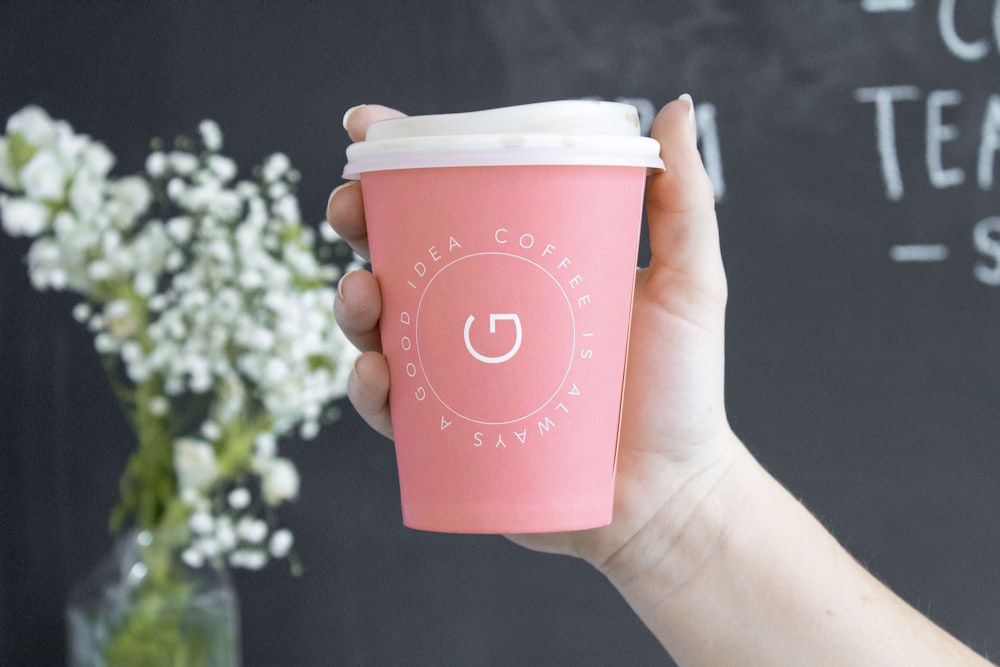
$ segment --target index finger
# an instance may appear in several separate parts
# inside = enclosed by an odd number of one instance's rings
[[[363,104],[348,109],[343,118],[343,125],[352,141],[363,141],[369,125],[380,120],[403,117],[406,115],[387,106]]]
[[[356,182],[348,182],[335,189],[330,195],[327,205],[327,220],[336,233],[350,244],[355,251],[364,258],[368,257],[367,233],[360,184]],[[370,124],[381,120],[405,116],[399,111],[380,105],[359,105],[348,110],[344,115],[343,122],[344,127],[353,141],[363,141]]]

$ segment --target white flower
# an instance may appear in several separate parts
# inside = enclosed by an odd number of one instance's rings
[[[108,332],[116,338],[121,339],[134,335],[137,332],[138,322],[130,304],[126,301],[120,299],[109,302],[105,307],[104,312],[104,316]]]
[[[280,529],[272,533],[269,543],[269,551],[274,558],[284,558],[289,554],[294,542],[292,533],[287,529]]]
[[[222,435],[222,429],[218,424],[211,420],[207,420],[202,424],[200,429],[202,436],[211,441],[219,439]]]
[[[227,501],[232,508],[236,510],[242,510],[248,507],[251,502],[251,495],[248,489],[244,487],[237,487],[230,492],[227,497]]]
[[[133,288],[138,296],[146,298],[153,296],[156,288],[156,279],[154,275],[146,271],[142,271],[137,273],[133,282]]]
[[[86,145],[82,152],[82,167],[103,179],[110,171],[114,165],[115,159],[113,154],[102,144],[97,142],[93,142]]]
[[[236,176],[238,171],[236,163],[230,158],[214,154],[207,159],[209,169],[223,182],[229,182]]]
[[[202,489],[214,481],[218,473],[218,469],[212,444],[192,438],[181,438],[174,442],[174,467],[178,483],[181,488]]]
[[[223,550],[222,546],[218,540],[212,536],[201,536],[195,540],[193,548],[195,548],[205,557],[210,559],[215,557]]]
[[[108,188],[109,194],[116,199],[121,206],[123,214],[130,219],[142,214],[146,211],[151,201],[151,193],[148,185],[144,179],[135,176],[123,178],[110,184]]]
[[[182,552],[181,557],[185,564],[192,568],[197,569],[203,566],[205,559],[205,555],[199,550],[193,547],[189,547]]]
[[[68,174],[63,164],[51,150],[39,150],[22,168],[19,175],[26,197],[39,201],[57,201],[63,198],[66,183],[68,179]]]
[[[286,500],[293,500],[298,497],[300,481],[297,469],[290,459],[279,457],[275,457],[268,462],[262,472],[261,492],[266,503],[272,506],[277,505]]]
[[[101,176],[89,169],[80,169],[74,175],[69,191],[69,204],[80,220],[98,222],[98,217],[104,200],[105,182]]]
[[[197,157],[189,153],[178,151],[172,151],[168,156],[169,164],[176,173],[182,175],[188,175],[194,172],[198,167],[198,161]]]
[[[254,514],[261,502],[271,507],[298,497],[301,477],[292,460],[277,456],[279,437],[296,432],[306,439],[316,436],[324,420],[335,418],[328,403],[344,394],[354,351],[336,324],[330,306],[340,268],[322,262],[315,249],[318,240],[339,240],[327,226],[318,233],[303,225],[294,186],[299,177],[284,154],[271,155],[256,172],[259,182],[237,181],[237,163],[218,153],[223,139],[218,124],[206,120],[198,127],[205,153],[154,150],[146,159],[144,175],[116,179],[109,176],[116,158],[104,145],[75,133],[66,121],[54,121],[39,107],[28,107],[9,119],[7,136],[0,136],[0,185],[11,192],[0,196],[0,224],[9,235],[35,237],[27,254],[31,281],[38,289],[70,288],[85,297],[72,314],[92,333],[97,350],[116,357],[125,378],[141,388],[146,403],[135,408],[173,428],[189,406],[201,411],[172,446],[178,497],[191,512],[189,527],[193,539],[181,555],[189,565],[225,558],[238,567],[261,568],[271,557],[287,557],[293,542],[290,531],[273,529],[273,511],[266,507],[266,520]],[[241,454],[240,439],[254,437],[253,447],[235,467],[240,472],[224,479],[214,449]],[[270,428],[254,436],[252,416],[259,412]],[[152,210],[152,193],[168,195]],[[261,501],[249,490],[259,483]]]
[[[84,323],[89,319],[92,314],[92,308],[87,302],[80,302],[73,307],[72,314],[76,322]]]
[[[317,420],[313,418],[314,419],[306,419],[302,424],[299,431],[300,437],[306,440],[312,440],[317,436],[320,430],[320,425]]]
[[[275,202],[272,208],[275,215],[280,219],[288,221],[297,221],[301,218],[297,200],[294,196],[289,195],[285,195]]]
[[[198,127],[203,143],[208,150],[214,152],[220,150],[222,146],[222,133],[218,124],[214,120],[207,119],[200,122]]]
[[[258,570],[264,567],[267,562],[267,557],[266,553],[260,550],[242,549],[232,553],[229,558],[229,562],[231,566],[252,570]]]
[[[276,181],[289,171],[291,165],[288,156],[282,153],[275,153],[268,158],[265,162],[262,169],[262,175],[266,183]]]
[[[46,228],[49,222],[49,209],[41,203],[28,199],[19,197],[5,197],[0,204],[0,216],[4,231],[13,236],[24,236],[33,237],[42,233]]]
[[[163,416],[167,415],[170,409],[170,401],[164,396],[158,395],[151,398],[149,402],[148,408],[151,414],[155,416]]]
[[[215,520],[209,512],[205,511],[197,511],[191,514],[189,521],[189,525],[194,532],[199,535],[210,535],[215,529]]]
[[[216,523],[215,540],[220,551],[229,551],[233,549],[238,542],[238,538],[230,517],[224,515],[216,518]]]
[[[246,542],[253,544],[259,544],[263,542],[267,536],[268,532],[268,527],[266,522],[260,519],[247,516],[240,519],[236,529],[240,538]]]
[[[262,460],[272,459],[276,455],[277,445],[277,440],[274,434],[270,432],[265,432],[258,435],[255,440],[255,455]]]
[[[145,168],[147,173],[154,178],[161,178],[166,174],[168,163],[166,156],[162,151],[155,151],[148,156],[145,163]]]
[[[8,134],[18,134],[28,143],[34,146],[44,146],[53,144],[56,138],[56,130],[54,122],[45,110],[35,105],[30,105],[12,115],[8,120],[6,128]]]
[[[61,255],[59,245],[47,238],[42,238],[33,243],[28,253],[28,262],[30,275],[33,285],[36,289],[43,290],[51,288],[58,290],[64,289],[67,282],[67,273],[60,263]]]

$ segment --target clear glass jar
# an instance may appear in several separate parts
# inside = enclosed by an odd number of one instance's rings
[[[67,664],[71,667],[178,667],[238,667],[240,663],[240,626],[238,597],[227,569],[207,563],[198,569],[190,566],[181,559],[179,542],[166,532],[131,531],[118,538],[111,552],[70,594],[66,609],[67,631]]]

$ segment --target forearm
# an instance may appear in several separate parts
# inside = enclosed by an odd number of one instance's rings
[[[607,576],[677,661],[685,667],[695,665],[987,665],[985,661],[906,604],[857,563],[804,508],[758,465],[739,442],[733,442],[730,463],[717,479],[707,481],[701,493],[694,484],[694,501],[678,496],[677,503],[692,505],[681,530],[667,524],[678,521],[678,513],[666,507],[642,531],[646,534],[635,538],[602,567]],[[655,536],[669,541],[654,549]]]

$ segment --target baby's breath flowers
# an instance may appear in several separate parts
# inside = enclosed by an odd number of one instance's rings
[[[156,140],[142,176],[111,177],[115,158],[104,145],[74,131],[66,121],[53,120],[41,107],[29,106],[11,116],[0,144],[0,225],[10,236],[31,238],[26,260],[35,289],[71,290],[82,296],[72,316],[88,328],[136,432],[138,445],[123,475],[121,504],[112,513],[113,528],[130,522],[140,529],[181,528],[187,536],[181,557],[192,567],[223,560],[233,566],[254,569],[292,554],[293,533],[277,525],[276,507],[298,496],[300,479],[294,461],[278,454],[278,439],[292,432],[305,439],[316,437],[322,422],[337,416],[332,402],[344,394],[354,352],[332,319],[333,285],[352,257],[326,225],[320,225],[322,239],[302,222],[294,187],[299,177],[284,154],[271,155],[255,171],[253,180],[239,180],[236,162],[220,153],[223,139],[219,125],[207,119],[198,126],[200,142],[181,138],[170,148]]]

